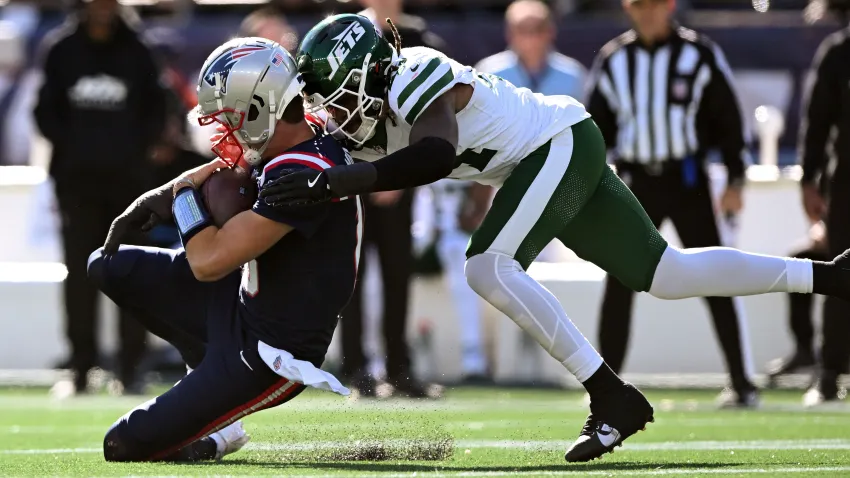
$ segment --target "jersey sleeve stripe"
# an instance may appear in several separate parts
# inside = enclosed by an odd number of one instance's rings
[[[264,167],[263,171],[266,172],[282,164],[296,162],[296,160],[309,163],[314,169],[326,169],[333,166],[332,162],[323,156],[306,154],[302,153],[298,153],[296,154],[286,154],[272,160]]]
[[[432,58],[424,68],[401,92],[398,99],[398,108],[401,109],[404,104],[419,86],[424,83],[427,78],[437,69],[442,62],[439,58]]]
[[[278,157],[266,164],[260,177],[260,185],[264,184],[266,173],[275,168],[287,164],[296,164],[305,166],[320,171],[332,167],[333,163],[327,158],[321,155],[306,153],[289,153]]]
[[[430,104],[441,91],[454,80],[454,73],[450,68],[447,72],[422,94],[416,103],[405,116],[407,123],[412,125],[418,116],[425,107]]]

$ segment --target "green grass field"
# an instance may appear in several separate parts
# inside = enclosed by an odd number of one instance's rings
[[[190,464],[108,464],[103,461],[100,447],[104,430],[119,416],[140,402],[138,398],[93,396],[54,402],[43,389],[0,389],[0,476],[109,476],[146,475],[169,476],[253,475],[301,476],[376,475],[397,477],[444,476],[484,477],[573,475],[578,476],[850,476],[850,409],[804,411],[799,404],[800,391],[768,392],[760,411],[715,411],[712,391],[652,391],[648,393],[656,407],[656,422],[612,454],[589,464],[569,465],[562,460],[565,446],[577,435],[586,414],[579,392],[552,390],[452,389],[442,401],[353,401],[327,393],[309,391],[287,405],[249,417],[244,424],[253,438],[248,447],[218,463]]]

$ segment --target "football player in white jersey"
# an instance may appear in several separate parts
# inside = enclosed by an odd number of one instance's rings
[[[366,161],[326,169],[300,171],[266,184],[260,194],[270,204],[288,207],[352,195],[420,186],[447,177],[500,186],[487,216],[471,237],[465,269],[468,283],[478,294],[517,323],[582,382],[591,397],[590,414],[576,442],[565,452],[567,461],[589,461],[609,451],[653,420],[653,408],[638,390],[615,375],[569,318],[555,296],[525,273],[540,250],[555,237],[582,258],[596,264],[633,289],[666,299],[706,296],[733,296],[780,292],[811,292],[850,298],[850,253],[828,263],[752,254],[729,248],[679,249],[668,246],[633,195],[606,164],[606,146],[598,128],[580,103],[568,96],[544,96],[465,66],[434,50],[422,47],[401,49],[397,34],[392,44],[378,32],[367,18],[355,15],[335,15],[320,22],[304,37],[296,58],[310,109],[328,112],[327,128],[349,143],[355,157]]]

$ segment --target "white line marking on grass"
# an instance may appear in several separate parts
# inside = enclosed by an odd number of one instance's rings
[[[814,439],[810,440],[763,440],[741,441],[700,441],[628,443],[617,452],[640,451],[707,451],[736,450],[850,450],[850,440],[842,439]],[[538,450],[561,450],[572,442],[558,440],[456,440],[455,448],[480,448]],[[244,450],[255,451],[282,452],[305,452],[321,450],[346,449],[359,446],[356,442],[346,441],[318,441],[314,442],[279,443],[249,443]],[[19,454],[67,454],[100,453],[103,448],[95,447],[79,447],[77,448],[31,449],[18,449],[0,450],[0,454],[10,455]],[[391,446],[404,446],[421,440],[409,439],[405,440],[379,440],[380,444]],[[378,440],[364,440],[365,446]]]
[[[88,453],[102,452],[102,448],[57,448],[55,449],[20,449],[0,450],[0,454],[13,455],[21,455],[54,454],[65,454]]]
[[[850,440],[840,439],[813,439],[811,440],[762,440],[740,441],[694,441],[625,443],[622,451],[704,450],[750,449],[754,450],[769,449],[792,450],[815,449],[850,449]],[[568,447],[572,442],[560,440],[457,440],[455,446],[465,448],[533,449],[558,449]]]
[[[739,468],[732,466],[725,468],[681,468],[634,470],[621,470],[617,469],[605,470],[581,470],[569,471],[569,465],[565,465],[565,469],[557,471],[538,470],[532,471],[470,471],[453,473],[448,471],[430,473],[421,471],[413,473],[401,474],[380,474],[386,478],[406,478],[416,476],[425,476],[438,478],[447,477],[485,477],[522,476],[639,476],[681,475],[728,474],[740,475],[747,474],[784,474],[823,472],[839,472],[850,471],[850,466],[820,467],[750,468]],[[329,478],[336,475],[324,475]]]

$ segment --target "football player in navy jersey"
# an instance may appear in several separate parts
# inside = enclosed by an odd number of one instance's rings
[[[198,189],[216,169],[240,164],[253,170],[260,185],[282,175],[308,168],[320,170],[352,162],[346,150],[305,120],[301,94],[302,84],[291,56],[276,43],[255,38],[241,38],[227,42],[212,53],[203,66],[198,85],[198,119],[203,124],[217,123],[219,131],[213,148],[219,158],[143,195],[114,221],[104,246],[89,257],[89,275],[102,291],[122,307],[134,310],[150,331],[175,345],[192,371],[168,392],[126,413],[106,432],[103,453],[107,461],[189,461],[220,458],[241,448],[249,439],[238,420],[248,414],[285,403],[309,386],[347,395],[349,391],[334,377],[320,369],[340,313],[354,289],[363,217],[358,197],[292,210],[273,208],[258,200],[250,210],[239,213],[218,228],[213,223]],[[185,249],[180,251],[118,245],[127,231],[174,219]]]

